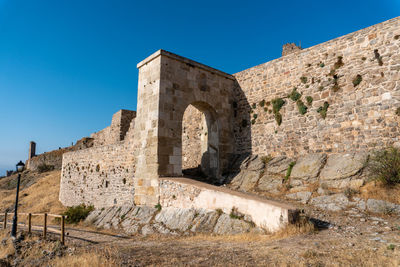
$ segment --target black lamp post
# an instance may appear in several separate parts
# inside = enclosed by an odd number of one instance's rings
[[[18,200],[20,183],[21,173],[24,169],[25,164],[21,161],[19,162],[18,162],[16,166],[16,170],[18,173],[17,189],[16,194],[16,198],[14,212],[13,223],[11,232],[11,236],[15,238],[16,237],[17,227],[17,216]]]

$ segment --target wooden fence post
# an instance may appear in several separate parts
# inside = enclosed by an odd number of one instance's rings
[[[7,227],[7,212],[6,210],[4,217],[4,229],[8,228]]]
[[[28,233],[31,234],[31,219],[32,215],[30,212],[28,215]]]
[[[61,218],[61,242],[64,246],[65,242],[65,218],[64,214]]]
[[[43,238],[46,239],[47,231],[47,213],[44,213],[44,223],[43,234]]]

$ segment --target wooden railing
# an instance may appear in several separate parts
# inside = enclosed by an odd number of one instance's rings
[[[65,217],[64,215],[60,215],[44,213],[18,213],[18,215],[23,215],[27,216],[28,233],[32,233],[32,216],[43,216],[43,238],[46,239],[47,233],[47,218],[49,217],[60,218],[60,231],[61,229],[60,236],[60,240],[62,244],[65,244]],[[4,212],[6,213],[0,213],[0,216],[4,216],[3,226],[3,230],[7,228],[7,218],[9,214],[10,213]]]

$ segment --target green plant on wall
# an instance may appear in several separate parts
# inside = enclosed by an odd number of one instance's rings
[[[307,77],[303,76],[301,78],[300,76],[300,81],[304,84],[306,84],[308,80]]]
[[[254,125],[256,121],[255,119],[252,119],[251,122],[252,125]]]
[[[279,113],[274,113],[274,117],[278,125],[281,125],[282,121],[282,115],[278,112]]]
[[[296,87],[294,87],[292,91],[287,97],[291,99],[292,101],[296,101],[301,98],[301,94],[298,92]]]
[[[306,107],[301,99],[297,100],[296,102],[298,109],[299,113],[302,115],[306,114],[307,113],[307,109],[309,108]]]
[[[263,100],[259,102],[259,106],[264,107],[265,103],[265,100]]]
[[[317,110],[317,111],[321,116],[324,120],[325,119],[327,115],[327,111],[329,106],[329,103],[328,102],[324,102],[324,105],[319,107]]]
[[[256,107],[256,103],[253,103],[252,106],[253,109],[257,108]]]
[[[271,101],[272,103],[273,108],[272,110],[274,114],[275,119],[278,125],[281,125],[282,121],[282,116],[279,111],[281,111],[280,110],[286,102],[281,98],[276,98]]]
[[[257,114],[253,114],[253,118],[256,119],[257,119],[258,115]]]
[[[342,56],[338,56],[337,60],[334,64],[334,69],[336,70],[343,66],[344,65],[343,61],[343,57]]]
[[[353,80],[352,82],[354,87],[358,86],[362,81],[362,76],[358,74]]]
[[[308,105],[311,106],[312,102],[313,102],[313,98],[311,96],[307,96],[306,99]]]
[[[322,69],[325,65],[323,62],[319,64],[319,65]]]

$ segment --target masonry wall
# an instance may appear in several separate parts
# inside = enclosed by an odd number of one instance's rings
[[[124,140],[127,133],[131,126],[135,124],[133,122],[137,112],[128,110],[120,110],[114,114],[112,118],[111,125],[98,132],[92,134],[91,136],[94,140],[94,146],[99,146],[117,143],[118,142]]]
[[[201,165],[202,157],[202,145],[207,144],[207,127],[205,124],[205,118],[204,114],[193,106],[189,105],[185,111],[183,118],[182,125],[182,170],[196,168]]]
[[[133,205],[134,189],[134,174],[135,170],[133,156],[125,142],[120,142],[116,144],[108,145],[63,154],[63,164],[59,198],[63,205],[68,206],[74,206],[83,203],[89,205],[93,205],[96,207],[108,207],[116,205]]]
[[[83,138],[80,140],[78,140],[76,144],[72,146],[56,150],[51,151],[36,155],[27,161],[26,165],[29,170],[37,171],[41,165],[47,165],[59,170],[61,169],[62,165],[62,158],[64,153],[88,148],[93,146],[93,140],[90,138]]]
[[[333,153],[365,150],[382,147],[399,143],[399,126],[400,118],[395,111],[400,105],[400,17],[393,19],[304,50],[298,51],[283,57],[235,74],[238,84],[235,91],[236,97],[235,137],[237,153],[250,152],[257,154],[284,155],[290,156],[315,152]],[[273,111],[272,100],[281,97],[286,103],[278,113]],[[302,95],[300,99],[304,105],[287,98],[295,86]],[[329,105],[325,120],[317,110],[323,108],[326,101]],[[300,114],[298,106],[302,108],[307,107],[307,111],[304,115]],[[274,117],[283,116],[280,127]],[[308,104],[306,97],[312,97],[312,103]]]

